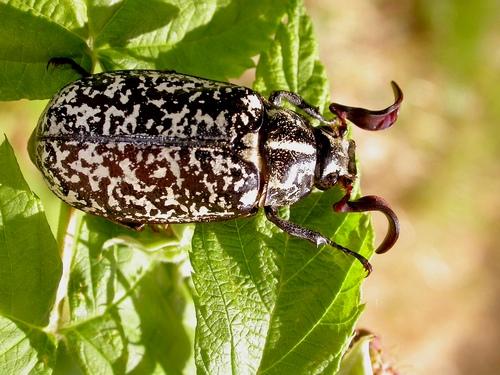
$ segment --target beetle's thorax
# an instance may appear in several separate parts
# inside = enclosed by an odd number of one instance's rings
[[[313,187],[317,156],[316,143],[313,129],[305,119],[294,112],[266,103],[266,119],[263,128],[264,139],[261,150],[265,164],[265,173],[267,177],[266,190],[260,205],[278,207],[293,204],[305,195],[309,193]]]
[[[327,190],[340,182],[347,185],[351,184],[356,177],[355,150],[355,142],[338,136],[332,131],[330,127],[323,126],[314,129],[317,145],[317,160],[315,172],[314,186],[322,190]]]

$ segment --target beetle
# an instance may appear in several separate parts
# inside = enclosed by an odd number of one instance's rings
[[[352,202],[350,195],[356,175],[355,142],[346,138],[347,119],[366,130],[381,130],[395,123],[403,95],[398,85],[392,81],[395,102],[380,112],[333,103],[328,107],[335,116],[329,120],[297,94],[285,91],[274,92],[268,99],[246,87],[169,71],[147,70],[127,70],[90,74],[69,58],[54,58],[48,63],[55,66],[68,65],[81,74],[82,78],[67,85],[54,96],[45,109],[30,140],[30,155],[52,191],[67,204],[91,214],[101,216],[136,230],[148,224],[207,222],[252,216],[262,207],[269,220],[290,235],[307,240],[318,246],[327,244],[358,259],[369,273],[372,267],[366,258],[312,230],[280,218],[277,211],[280,207],[292,205],[315,189],[326,190],[338,185],[345,189],[345,196],[333,206],[339,212],[381,211],[389,219],[389,231],[376,252],[385,252],[397,241],[400,225],[395,213],[382,198],[368,195]],[[296,111],[283,107],[284,100],[296,107]],[[318,120],[322,125],[313,128],[310,119]]]

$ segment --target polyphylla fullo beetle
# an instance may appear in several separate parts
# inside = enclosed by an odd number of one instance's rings
[[[295,93],[278,91],[266,99],[249,88],[168,71],[141,70],[115,71],[91,75],[70,59],[56,58],[51,60],[52,65],[68,64],[84,76],[80,79],[67,85],[54,96],[43,113],[30,141],[30,154],[53,192],[71,206],[137,229],[146,224],[202,222],[225,220],[254,215],[262,206],[268,219],[288,234],[307,240],[317,245],[327,244],[357,258],[369,273],[372,267],[366,258],[316,232],[280,218],[276,209],[295,203],[316,188],[326,191],[339,183],[347,193],[333,208],[340,212],[382,211],[388,218],[389,230],[377,253],[385,252],[396,242],[399,232],[398,218],[381,197],[367,196],[351,202],[350,195],[356,173],[354,141],[346,139],[346,119],[366,130],[379,130],[391,126],[396,119],[403,96],[400,87],[392,82],[396,102],[384,110],[374,111],[332,103],[329,108],[337,116],[332,120],[325,119],[319,111]],[[283,107],[281,101],[286,100],[306,114],[301,114]],[[322,126],[311,127],[308,117],[319,120]]]

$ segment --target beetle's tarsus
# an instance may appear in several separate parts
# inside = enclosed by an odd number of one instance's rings
[[[394,92],[395,99],[392,105],[382,110],[370,110],[362,108],[346,106],[341,104],[335,103],[330,104],[329,109],[333,113],[338,117],[341,123],[345,125],[345,121],[346,119],[362,129],[374,131],[381,130],[389,127],[397,120],[399,109],[403,99],[403,92],[396,82],[390,81]]]
[[[340,245],[317,232],[316,232],[280,218],[277,213],[276,209],[266,206],[264,210],[267,218],[282,230],[292,236],[306,240],[317,246],[323,244],[327,244],[334,248],[339,250],[357,259],[363,266],[367,273],[367,277],[372,271],[372,267],[369,261],[361,255],[345,247]]]
[[[399,221],[394,211],[389,206],[387,202],[383,198],[376,196],[365,196],[353,201],[348,201],[350,195],[346,195],[343,199],[334,205],[334,210],[338,212],[354,212],[377,211],[384,213],[388,220],[389,226],[387,233],[384,239],[375,252],[380,254],[388,251],[396,242],[399,236],[399,229],[400,231]]]
[[[69,65],[71,68],[73,70],[83,77],[87,77],[91,75],[91,73],[85,69],[80,65],[73,60],[73,59],[66,57],[54,57],[49,60],[49,61],[46,68],[49,69],[49,67],[56,67],[65,65]]]

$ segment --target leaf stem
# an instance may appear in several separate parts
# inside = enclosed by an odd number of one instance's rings
[[[60,202],[59,218],[57,227],[56,240],[60,248],[60,254],[62,257],[64,238],[66,235],[69,224],[70,218],[72,214],[72,208],[66,204],[62,202]]]
[[[60,249],[60,254],[62,261],[62,273],[56,293],[56,298],[52,309],[50,313],[49,323],[45,331],[56,334],[58,330],[61,318],[64,300],[67,294],[68,285],[70,276],[71,265],[75,249],[75,237],[78,230],[77,229],[82,223],[82,215],[77,214],[75,210],[63,203],[61,203],[60,215],[57,230],[57,242]]]

